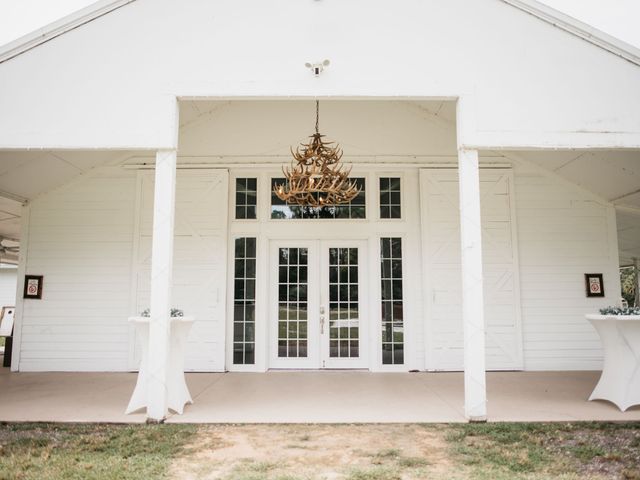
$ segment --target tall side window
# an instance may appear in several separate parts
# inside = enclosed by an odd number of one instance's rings
[[[236,210],[235,219],[256,219],[257,195],[257,178],[236,178]]]
[[[233,364],[255,364],[255,294],[256,272],[256,238],[246,238],[239,238],[235,240],[234,268],[234,313],[233,336]]]
[[[390,219],[401,218],[401,179],[398,177],[382,177],[379,179],[380,205],[380,219]]]
[[[402,260],[402,238],[381,238],[381,286],[382,363],[386,365],[404,364],[404,338]]]

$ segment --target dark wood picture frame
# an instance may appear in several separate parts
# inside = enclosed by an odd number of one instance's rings
[[[43,281],[43,275],[25,275],[24,287],[23,296],[24,299],[42,299]]]
[[[605,295],[603,277],[603,273],[585,273],[585,281],[586,297],[604,297]]]

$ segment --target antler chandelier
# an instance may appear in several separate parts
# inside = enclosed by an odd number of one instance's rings
[[[297,146],[296,151],[291,150],[293,157],[290,167],[283,167],[286,183],[274,186],[274,193],[283,201],[295,205],[315,207],[348,203],[360,193],[360,188],[349,177],[351,166],[347,169],[340,163],[343,153],[339,146],[333,142],[326,142],[321,139],[325,136],[319,133],[319,101],[316,101],[316,117],[315,132],[311,137],[311,142]]]

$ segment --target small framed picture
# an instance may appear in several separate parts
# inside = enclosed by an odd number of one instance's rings
[[[42,295],[43,281],[43,276],[41,275],[38,276],[34,275],[25,275],[24,289],[23,298],[28,299],[41,299]]]
[[[585,277],[586,297],[605,297],[603,279],[603,274],[599,273],[585,273]]]

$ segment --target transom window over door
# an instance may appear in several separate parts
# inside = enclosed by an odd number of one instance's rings
[[[235,219],[256,219],[257,201],[257,178],[237,178],[236,180]]]
[[[364,219],[366,216],[366,200],[365,189],[366,183],[365,178],[353,178],[353,180],[360,189],[359,194],[350,202],[344,205],[324,206],[320,207],[289,205],[285,202],[279,199],[273,192],[275,185],[281,185],[286,182],[286,178],[271,178],[271,219]]]
[[[379,192],[380,196],[379,200],[380,206],[380,219],[397,219],[401,218],[401,179],[398,177],[381,177],[379,180]]]

